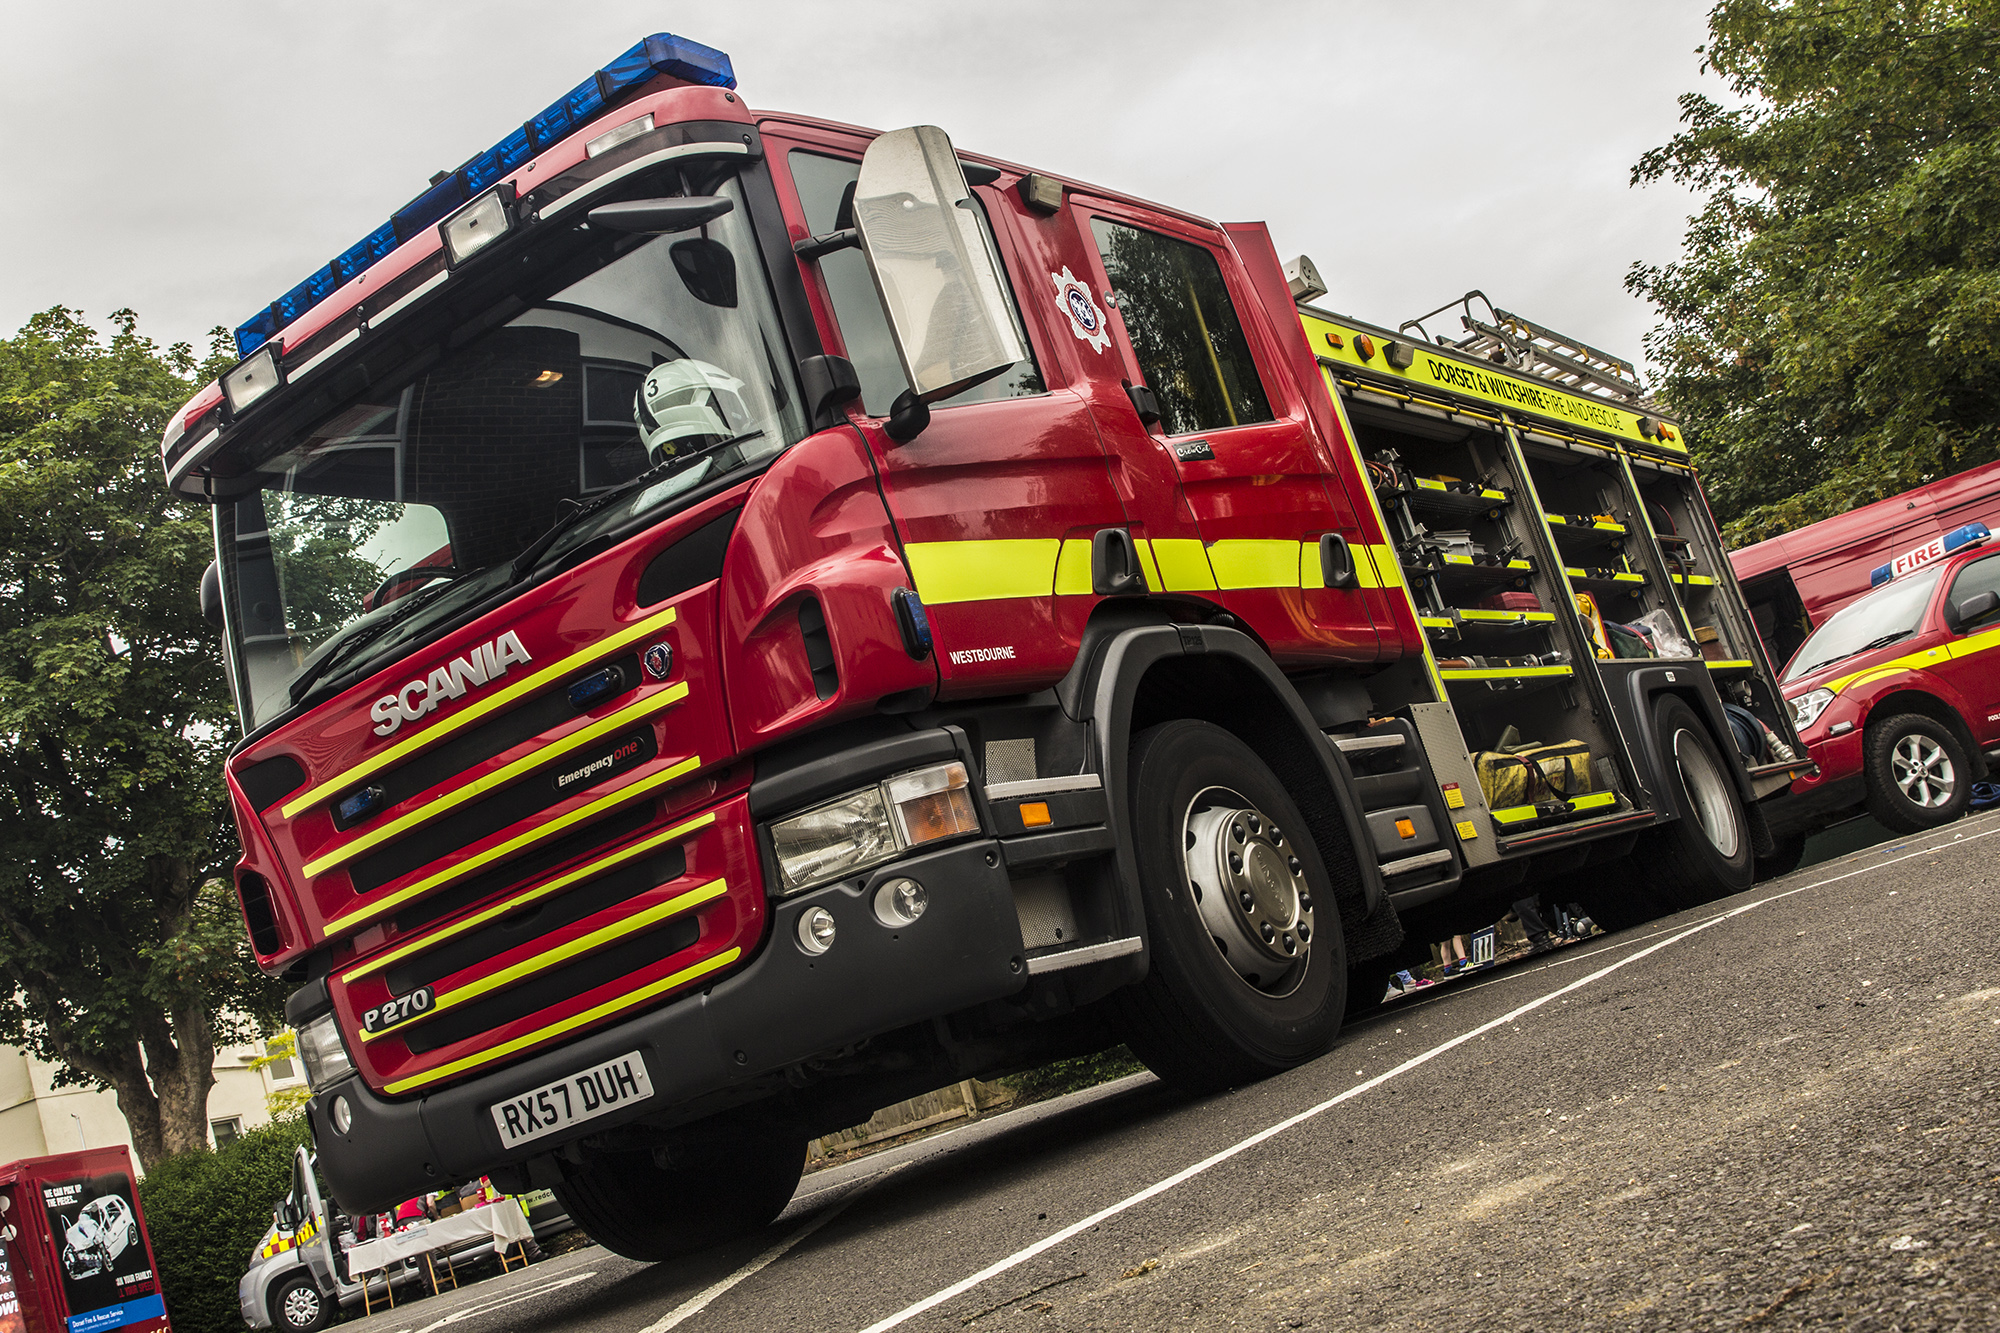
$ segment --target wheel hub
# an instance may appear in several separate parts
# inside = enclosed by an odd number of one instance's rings
[[[1314,930],[1314,907],[1301,864],[1283,830],[1236,792],[1210,787],[1197,796],[1186,817],[1186,865],[1193,896],[1211,938],[1237,975],[1260,990],[1282,989],[1295,981],[1309,952]]]
[[[1899,739],[1892,748],[1891,761],[1895,782],[1907,799],[1921,808],[1932,809],[1943,807],[1951,801],[1955,786],[1955,774],[1949,758],[1934,740],[1922,734],[1909,734]]]
[[[284,1312],[288,1325],[299,1328],[309,1327],[318,1319],[320,1303],[317,1293],[305,1287],[299,1287],[288,1293],[284,1301]]]

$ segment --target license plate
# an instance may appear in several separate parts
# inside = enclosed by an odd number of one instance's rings
[[[511,1148],[595,1118],[654,1095],[641,1053],[634,1051],[489,1107],[504,1146]]]
[[[361,1015],[361,1023],[364,1031],[371,1034],[382,1031],[427,1012],[433,1005],[435,998],[434,987],[426,986],[403,996],[393,998],[380,1005],[364,1010]]]

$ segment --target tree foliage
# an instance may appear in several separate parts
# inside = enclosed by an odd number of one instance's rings
[[[272,1209],[290,1189],[296,1148],[311,1145],[305,1116],[291,1113],[250,1131],[220,1150],[187,1152],[149,1171],[138,1187],[170,1320],[176,1333],[243,1333],[244,1322],[237,1303],[237,1285],[272,1221]]]
[[[14,338],[0,341],[0,1036],[60,1065],[65,1080],[114,1089],[144,1166],[206,1143],[206,1105],[215,1046],[248,1038],[252,1024],[273,1017],[278,997],[251,962],[227,873],[233,840],[220,769],[234,726],[216,632],[201,617],[197,587],[212,546],[207,511],[170,497],[160,478],[157,442],[169,416],[215,368],[199,368],[185,343],[162,352],[123,310],[107,343],[74,311],[58,308],[34,317]]]
[[[1712,497],[1733,541],[1755,541],[2000,456],[2000,0],[1719,0],[1702,54],[1742,102],[1729,108],[1696,93],[1681,98],[1684,130],[1633,168],[1635,184],[1668,178],[1707,194],[1676,264],[1633,266],[1626,285],[1657,303],[1664,322],[1647,340],[1664,399],[1684,417]]]

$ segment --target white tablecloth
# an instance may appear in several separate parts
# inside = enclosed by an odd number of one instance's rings
[[[349,1270],[356,1280],[399,1261],[450,1248],[482,1236],[490,1236],[495,1254],[532,1237],[531,1229],[518,1204],[509,1198],[432,1222],[419,1222],[389,1236],[358,1243],[348,1251]]]

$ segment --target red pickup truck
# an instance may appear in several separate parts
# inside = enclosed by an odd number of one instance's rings
[[[1837,612],[1810,634],[1785,669],[1781,684],[1797,729],[1819,771],[1795,781],[1775,829],[1781,848],[1797,852],[1807,835],[1862,808],[1896,833],[1920,832],[1957,818],[1968,808],[1971,784],[1985,776],[1987,752],[2000,746],[2000,641],[2000,547],[1984,524],[1970,524],[1904,552],[1872,571],[1875,588]]]

